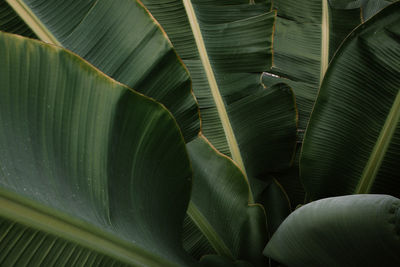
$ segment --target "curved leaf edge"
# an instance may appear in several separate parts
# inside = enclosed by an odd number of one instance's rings
[[[266,224],[265,225],[265,230],[268,234],[267,225],[268,225],[266,213],[264,206],[261,204],[252,202],[250,196],[251,196],[250,185],[243,171],[239,166],[233,159],[217,150],[205,136],[199,131],[198,138],[202,139],[206,143],[207,143],[217,156],[229,161],[240,173],[243,181],[247,186],[248,190],[247,205],[248,208],[256,208],[260,210],[264,216]],[[213,241],[215,238],[208,236],[209,231],[199,226],[199,229],[203,235],[207,238],[211,245],[216,251],[218,255],[226,257],[231,260],[235,260],[230,251],[229,253],[225,253],[228,249],[224,241],[219,241],[216,245]],[[190,203],[187,212],[189,217],[193,218],[193,212],[200,214],[204,218],[205,218],[202,214],[190,200]],[[205,226],[211,226],[207,221]],[[214,230],[212,233],[218,235]],[[223,239],[220,236],[219,238],[221,240]],[[208,255],[203,255],[202,258]],[[199,225],[196,223],[197,227]]]
[[[190,81],[190,93],[196,105],[196,109],[199,120],[198,121],[198,128],[200,132],[202,123],[199,105],[194,93],[192,80],[188,69],[178,54],[175,48],[169,38],[166,32],[161,25],[150,12],[143,3],[139,0],[134,0],[141,9],[146,13],[165,39],[167,41],[168,45],[175,55],[179,63],[187,75]],[[39,41],[57,46],[62,47],[62,46],[58,41],[47,29],[44,30],[45,34],[44,38],[41,38],[42,34],[35,31],[26,21],[25,16],[21,13],[16,10],[15,6],[9,2],[14,1],[18,4],[16,5],[21,5],[21,8],[25,14],[34,17],[30,20],[38,24],[38,28],[46,28],[36,16],[36,15],[32,13],[22,0],[5,0],[9,5],[21,18],[25,23],[40,39]],[[100,72],[119,84],[126,86],[110,77],[94,66],[89,62],[83,59]],[[144,96],[145,95],[132,88],[130,89]],[[163,104],[152,98],[148,96],[147,97],[161,104],[165,107]],[[193,137],[189,140],[187,142],[192,141]],[[33,40],[38,40],[33,38],[29,38]],[[80,56],[74,53],[77,56],[82,59]],[[179,126],[180,132],[181,130]]]
[[[0,216],[10,219],[15,220],[24,225],[29,221],[30,216],[25,216],[28,212],[24,214],[15,213],[14,209],[6,209],[7,204],[12,205],[16,208],[25,208],[24,210],[32,209],[35,215],[41,215],[60,223],[64,223],[77,230],[82,228],[83,232],[91,236],[97,237],[104,242],[118,246],[126,255],[132,255],[139,260],[134,262],[139,262],[147,264],[150,262],[159,264],[161,263],[166,266],[177,266],[156,255],[154,255],[141,248],[121,239],[115,237],[111,234],[105,232],[93,225],[82,220],[72,218],[66,214],[44,205],[25,197],[18,196],[14,193],[0,188]],[[168,114],[169,118],[174,124],[176,129],[179,134],[183,144],[185,144],[183,134],[173,114],[161,103],[148,96],[134,90],[108,76],[89,62],[73,52],[67,49],[35,39],[11,33],[0,31],[0,35],[8,35],[14,38],[24,40],[28,40],[41,46],[45,46],[58,52],[65,53],[69,56],[78,60],[82,63],[84,67],[92,69],[93,72],[98,74],[100,78],[105,80],[109,83],[123,87],[129,92],[137,95],[145,100],[161,109]],[[51,233],[71,241],[78,240],[87,243],[88,248],[97,248],[98,251],[104,253],[107,251],[100,247],[96,241],[90,242],[79,237],[82,235],[75,235],[71,236],[64,232],[55,228]],[[32,219],[31,223],[39,230],[47,231],[50,226],[46,223],[41,223]],[[131,258],[121,257],[121,253],[116,253],[110,257],[116,257],[122,261],[133,263]],[[191,164],[187,150],[185,149],[189,164]],[[190,204],[188,200],[187,206]]]
[[[196,107],[199,120],[199,132],[201,132],[202,126],[202,121],[199,104],[197,99],[194,93],[192,79],[189,70],[185,64],[182,59],[178,54],[176,50],[166,32],[162,26],[151,13],[147,7],[143,4],[141,0],[136,0],[137,3],[142,7],[152,20],[153,22],[158,28],[168,42],[169,45],[176,56],[179,62],[187,74],[190,80],[190,93],[192,96],[196,104]]]
[[[389,5],[382,9],[377,13],[373,16],[366,20],[351,31],[338,47],[329,63],[328,68],[325,74],[323,81],[322,81],[317,93],[316,100],[310,114],[310,119],[308,120],[306,130],[304,134],[303,143],[308,140],[308,135],[310,124],[312,121],[312,116],[319,101],[326,101],[325,97],[321,95],[321,88],[324,86],[326,78],[330,73],[329,69],[333,67],[335,63],[334,58],[341,56],[343,52],[346,48],[351,42],[356,35],[366,27],[373,24],[376,20],[384,16],[385,14],[391,7],[400,5],[400,0]],[[302,177],[302,165],[301,163],[303,159],[304,155],[304,145],[301,146],[299,161],[299,169],[300,179],[302,186],[306,189],[305,183]],[[306,191],[306,195],[305,204],[311,202],[316,199],[313,199],[309,192]]]
[[[374,265],[378,262],[385,263],[389,266],[397,266],[400,261],[400,257],[396,253],[400,247],[400,199],[387,194],[356,194],[325,198],[310,202],[292,212],[279,228],[265,248],[263,254],[287,265],[300,266],[310,265],[315,266],[348,266]],[[369,232],[369,238],[363,241],[371,244],[361,244],[357,238],[345,244],[338,238],[329,239],[328,236],[334,234],[331,232],[340,231],[346,234],[356,231],[355,236],[364,237],[365,231]],[[360,251],[355,254],[349,246],[357,247]],[[355,257],[349,262],[346,250]],[[381,256],[376,252],[376,248],[386,255]],[[304,242],[310,242],[312,246],[304,246]],[[339,258],[334,256],[339,252],[343,254]],[[383,238],[377,238],[377,233],[381,234]],[[313,252],[312,244],[317,251]],[[336,218],[338,222],[331,224]],[[330,224],[332,229],[326,230]],[[347,221],[347,216],[353,220]],[[388,256],[392,258],[384,260]],[[354,221],[360,223],[355,225]],[[328,240],[335,242],[326,242]],[[373,260],[375,264],[369,261]]]
[[[185,141],[180,127],[174,116],[164,104],[156,100],[155,99],[133,89],[109,76],[76,53],[63,47],[62,47],[39,40],[33,38],[27,37],[20,35],[2,31],[0,29],[0,35],[3,34],[10,35],[22,39],[27,39],[37,43],[40,45],[45,46],[51,47],[54,49],[62,50],[63,52],[68,54],[78,59],[86,64],[88,68],[94,69],[99,75],[101,77],[109,82],[116,84],[124,88],[130,92],[135,94],[157,105],[167,112],[171,120],[172,120],[179,131],[181,138]],[[197,104],[197,99],[196,102]]]

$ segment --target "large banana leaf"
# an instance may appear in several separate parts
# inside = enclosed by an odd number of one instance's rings
[[[196,137],[199,130],[198,108],[191,91],[191,82],[186,69],[178,58],[165,34],[154,19],[150,16],[141,3],[133,0],[96,0],[58,0],[54,1],[42,0],[6,0],[26,23],[42,40],[68,48],[88,61],[105,73],[120,82],[161,102],[172,112],[181,128],[187,142]],[[3,5],[0,14],[4,12],[7,6]]]
[[[60,48],[9,34],[0,33],[0,247],[0,266],[122,266],[130,265],[143,266],[184,266],[196,264],[183,250],[180,235],[185,212],[189,199],[192,173],[183,138],[173,117],[162,105],[112,80],[72,53]]]
[[[264,35],[265,29],[272,30],[273,14],[269,12],[270,6],[263,2],[253,6],[244,1],[183,1],[147,1],[143,2],[165,29],[183,60],[188,66],[193,78],[195,93],[199,101],[203,125],[202,131],[219,150],[232,157],[247,176],[266,179],[269,171],[282,169],[289,165],[294,143],[296,116],[293,96],[287,86],[281,85],[265,90],[259,82],[260,74],[250,72],[260,72],[268,66],[270,59],[271,35]],[[195,173],[192,200],[185,226],[184,239],[185,248],[198,258],[207,253],[217,253],[231,259],[246,259],[257,265],[265,264],[257,253],[265,237],[265,217],[260,215],[259,207],[248,207],[246,197],[253,204],[255,195],[259,195],[262,189],[268,185],[257,183],[252,179],[253,194],[244,194],[246,185],[243,181],[243,174],[226,159],[215,160],[215,164],[210,164],[210,159],[219,159],[221,155],[214,155],[203,139],[188,145]],[[231,208],[232,203],[238,203],[238,208]],[[223,192],[224,199],[220,197],[219,192]],[[225,169],[231,170],[227,173],[221,172]],[[203,216],[193,216],[199,213]],[[205,155],[201,157],[196,154]]]
[[[321,83],[329,63],[340,44],[348,34],[366,18],[374,14],[390,1],[376,0],[275,0],[272,7],[277,10],[278,15],[274,37],[274,64],[270,72],[263,75],[263,83],[268,87],[284,82],[292,87],[295,92],[299,113],[298,151],[300,151],[306,127]],[[299,173],[298,169],[300,153],[297,153],[294,168],[285,174],[277,177],[287,191],[294,205],[301,204],[305,194],[298,177]]]
[[[400,153],[400,18],[400,1],[389,6],[359,27],[348,37],[339,50],[331,63],[321,87],[307,131],[304,143],[300,165],[302,179],[312,199],[330,196],[357,193],[385,193],[400,197],[400,167],[399,163]]]
[[[285,169],[291,164],[295,142],[296,114],[293,94],[287,86],[281,86],[266,90],[259,81],[261,72],[269,69],[272,63],[272,40],[275,12],[270,12],[270,3],[264,0],[252,5],[247,1],[240,1],[152,0],[142,1],[165,29],[180,56],[188,67],[192,77],[194,92],[199,102],[202,121],[202,132],[218,150],[232,158],[244,172],[249,179],[253,192],[250,196],[251,203],[260,190],[256,179],[267,180],[269,172]]]
[[[265,254],[288,266],[325,266],[329,267],[344,266],[381,266],[394,267],[400,265],[400,199],[385,195],[350,195],[319,200],[308,204],[296,210],[285,220],[267,245]]]
[[[72,1],[66,1],[65,3],[61,2],[52,3],[47,6],[36,6],[35,2],[30,5],[32,11],[36,12],[45,24],[54,27],[49,29],[57,35],[59,31],[68,32],[72,29],[63,28],[58,24],[62,24],[49,14],[47,18],[46,13],[53,9],[57,12],[59,12],[59,16],[66,17],[60,21],[76,18],[82,15],[75,15],[74,5],[79,5],[79,7],[84,9],[80,11],[83,14],[87,13],[87,16],[94,16],[89,22],[81,22],[79,27],[82,28],[81,24],[86,23],[90,26],[92,23],[93,27],[104,25],[108,27],[117,27],[113,31],[119,31],[119,34],[114,43],[106,38],[111,34],[107,31],[104,32],[105,36],[99,40],[97,40],[96,46],[103,47],[117,45],[119,54],[124,55],[132,50],[129,43],[132,43],[132,35],[137,35],[139,32],[139,37],[143,36],[143,24],[132,23],[132,19],[128,19],[124,22],[132,26],[129,29],[129,34],[122,32],[120,28],[123,27],[122,30],[126,30],[124,25],[118,28],[117,25],[108,25],[120,20],[119,8],[112,6],[112,10],[107,10],[107,16],[111,17],[104,21],[102,18],[102,12],[96,11],[98,3],[92,8],[93,10],[86,10],[91,7],[85,8],[85,4]],[[260,207],[257,207],[258,212],[250,212],[246,211],[256,209],[248,207],[246,202],[245,208],[240,209],[240,212],[236,212],[236,217],[243,218],[235,221],[230,221],[229,225],[225,224],[224,228],[233,230],[227,230],[225,236],[225,240],[216,242],[226,242],[227,246],[231,248],[233,252],[228,252],[232,255],[231,259],[239,257],[251,260],[254,258],[258,259],[262,258],[262,249],[265,244],[265,216],[263,212],[260,213]],[[67,37],[59,37],[58,39],[64,40],[62,44],[70,48],[79,53],[103,70],[111,68],[106,64],[114,64],[114,62],[108,59],[98,64],[99,56],[96,51],[97,47],[93,48],[94,51],[88,53],[94,55],[89,57],[80,51],[85,50],[87,45],[91,45],[92,39],[86,40],[80,39],[79,42],[75,42],[70,41],[71,35]],[[220,251],[215,252],[213,249],[215,239],[210,238],[207,231],[203,228],[201,228],[201,223],[197,221],[190,221],[191,225],[199,225],[199,229],[195,226],[198,233],[203,241],[205,240],[206,247],[212,248],[209,250],[197,250],[197,253],[192,253],[199,258],[208,252],[217,253],[217,252],[221,254]],[[137,68],[139,64],[143,71],[147,73],[146,67],[151,63],[154,57],[157,59],[156,55],[152,56],[152,58],[148,59],[142,56],[132,57],[128,58],[132,60],[132,62],[124,63],[121,72],[127,72],[132,66]],[[164,39],[158,40],[156,37],[160,37],[159,29],[155,28],[151,34],[155,34],[155,37],[140,44],[144,46],[151,44],[151,48],[148,48],[147,52],[154,48],[157,49],[164,49],[166,41]],[[233,195],[239,190],[245,191],[248,190],[248,185],[242,181],[244,179],[242,173],[238,170],[236,168],[232,162],[226,160],[225,165],[232,165],[229,167],[236,171],[235,179],[239,179],[239,185],[236,189],[229,193]],[[162,87],[168,87],[171,80],[175,78],[176,74],[169,72],[170,77],[164,77],[165,79],[161,81],[160,78],[159,73],[154,73],[150,71],[151,77],[145,78],[149,81],[153,78],[160,81],[156,83],[158,87],[162,81]],[[244,252],[238,253],[237,245],[249,249],[251,244],[255,244],[254,240],[260,240],[264,240],[264,243],[257,243],[257,245],[251,246],[251,250],[246,256]],[[178,110],[184,112],[187,108],[183,102],[174,102],[174,110]],[[197,214],[201,213],[206,214],[203,210],[196,209],[196,205],[190,205],[191,208],[189,214],[195,213]],[[210,148],[208,149],[209,157],[218,157],[216,151]],[[163,61],[159,62],[155,62],[160,66],[155,65],[151,67],[160,71],[163,67]],[[240,238],[235,239],[233,235],[229,237],[227,234],[237,234],[236,229],[241,229]],[[217,220],[213,220],[213,224],[209,226],[218,229],[221,225]],[[81,33],[91,34],[90,29],[87,27],[79,30],[80,35]],[[230,177],[226,174],[225,177],[221,177],[222,186],[230,182],[226,179]],[[134,16],[136,12],[128,12],[128,8],[126,6],[122,8],[127,15]],[[233,216],[230,214],[235,214],[232,210],[227,210],[225,211],[219,211],[220,214],[229,214],[228,216]],[[209,171],[207,179],[217,179],[212,175],[215,175],[215,171]],[[209,191],[204,191],[207,193],[215,194],[212,188],[200,188]],[[98,23],[93,23],[96,16],[100,16],[101,21]],[[257,233],[250,238],[247,237],[249,232]],[[99,1],[103,6],[108,3],[109,7],[109,1]],[[174,97],[179,99],[179,95],[170,95],[167,97]],[[57,7],[62,9],[64,4],[66,6],[65,10],[58,10]],[[149,23],[149,19],[145,17],[144,21]],[[121,37],[123,41],[123,46],[120,45]],[[253,228],[247,225],[252,223]],[[124,79],[118,79],[121,81],[126,82]],[[149,86],[149,84],[147,83],[142,86]],[[47,21],[49,17],[53,21]],[[196,175],[196,177],[202,177],[202,175]],[[150,21],[151,25],[154,26],[152,21]],[[148,93],[146,90],[142,90],[143,92]],[[185,141],[190,141],[187,137]],[[138,11],[143,10],[140,7]],[[150,88],[150,94],[153,89]],[[194,124],[197,121],[195,117]],[[254,253],[256,256],[249,254]],[[70,27],[69,23],[66,27]],[[197,167],[201,170],[201,166]],[[191,242],[189,240],[186,245]],[[83,47],[78,47],[79,44]],[[58,30],[51,30],[54,28]],[[128,51],[121,51],[124,49]],[[106,71],[109,75],[111,73]],[[133,5],[134,1],[130,4]],[[135,53],[138,53],[135,49]],[[248,229],[245,231],[242,229]],[[77,29],[72,31],[77,31]]]

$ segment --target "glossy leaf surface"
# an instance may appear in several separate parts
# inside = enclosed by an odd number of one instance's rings
[[[398,197],[400,184],[400,170],[398,162],[400,155],[400,41],[400,1],[389,6],[355,30],[346,40],[331,63],[321,88],[319,94],[305,138],[300,165],[302,179],[312,199],[338,195],[357,193],[386,193]]]
[[[0,265],[36,266],[42,264],[46,266],[59,266],[65,264],[91,266],[131,265],[162,266],[195,264],[183,250],[180,237],[182,224],[189,199],[192,173],[183,138],[173,117],[162,105],[112,80],[75,55],[61,48],[4,33],[0,33],[0,203]]]
[[[191,82],[186,69],[178,58],[171,44],[157,23],[139,1],[123,0],[118,1],[110,0],[89,1],[73,0],[66,1],[28,0],[6,0],[34,32],[44,41],[60,45],[76,53],[114,79],[136,90],[161,102],[172,112],[181,128],[187,142],[196,137],[199,130],[198,108],[191,91]]]
[[[400,200],[389,195],[352,195],[323,199],[310,203],[296,210],[283,222],[266,247],[265,254],[288,266],[394,266],[398,266],[400,262],[400,209]]]

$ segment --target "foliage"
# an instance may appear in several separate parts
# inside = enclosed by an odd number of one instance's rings
[[[337,266],[368,264],[373,260],[377,265],[396,266],[400,261],[398,256],[400,220],[399,191],[399,150],[400,5],[399,1],[339,0],[262,1],[182,0],[95,0],[7,0],[0,3],[0,30],[13,33],[0,33],[0,265],[5,266],[137,266],[273,266],[277,264],[268,257],[290,266]],[[291,213],[293,207],[303,203],[307,200],[338,196],[309,203]],[[342,195],[371,193],[392,195]],[[367,254],[376,256],[372,260],[362,255]],[[44,41],[32,40],[15,34]]]

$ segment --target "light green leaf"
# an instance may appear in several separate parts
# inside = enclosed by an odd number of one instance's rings
[[[191,91],[191,82],[186,69],[176,54],[165,34],[141,3],[133,0],[101,0],[97,1],[65,0],[52,1],[42,0],[6,0],[34,32],[44,41],[60,45],[78,54],[109,76],[122,83],[161,102],[172,112],[179,124],[187,142],[196,137],[199,130],[198,108]]]
[[[308,204],[296,210],[283,222],[266,247],[265,254],[288,266],[386,266],[390,267],[399,266],[400,262],[400,200],[389,195],[350,195],[319,200]]]
[[[334,58],[329,68],[319,93],[305,138],[300,165],[302,179],[312,199],[330,196],[357,193],[386,193],[398,197],[399,193],[400,181],[398,160],[400,156],[400,55],[400,1],[389,6],[359,27],[348,37]]]
[[[262,72],[269,69],[272,63],[272,40],[275,12],[270,11],[270,3],[265,0],[250,6],[249,1],[206,1],[186,0],[182,2],[177,0],[145,0],[144,3],[155,17],[165,29],[180,56],[188,67],[192,77],[194,92],[199,102],[202,121],[202,132],[218,150],[232,158],[244,172],[248,178],[253,190],[258,191],[256,179],[266,180],[268,172],[284,170],[290,166],[295,143],[296,116],[295,105],[292,92],[286,85],[266,90],[259,81]],[[252,192],[250,202],[254,202],[257,192]]]
[[[75,55],[61,48],[0,32],[0,252],[0,266],[72,266],[77,265],[124,266],[128,265],[149,266],[188,266],[196,263],[183,251],[180,237],[182,224],[189,199],[192,173],[183,138],[173,117],[162,105],[112,80]]]

